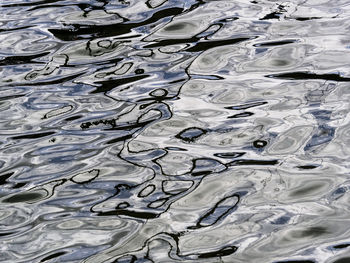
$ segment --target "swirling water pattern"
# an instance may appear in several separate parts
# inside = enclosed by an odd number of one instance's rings
[[[350,72],[350,3],[343,0],[298,0],[287,2],[260,0],[213,1],[209,0],[2,0],[0,7],[0,262],[20,263],[29,262],[253,262],[350,262],[350,179],[349,175],[350,139],[349,90]]]

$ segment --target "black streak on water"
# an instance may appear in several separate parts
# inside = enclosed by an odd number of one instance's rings
[[[25,94],[21,94],[17,95],[12,95],[8,96],[0,97],[0,101],[4,101],[12,99],[19,98],[25,96]]]
[[[250,165],[274,165],[278,164],[278,160],[235,160],[237,161],[233,161],[228,164],[229,166],[233,166]]]
[[[255,47],[270,47],[283,45],[295,43],[298,41],[296,40],[282,40],[280,41],[275,41],[260,43],[252,45]]]
[[[155,213],[148,212],[144,212],[127,210],[113,210],[115,211],[100,212],[96,215],[101,216],[126,216],[135,218],[146,219],[153,219],[158,217],[159,215]]]
[[[243,112],[238,114],[237,114],[227,117],[228,119],[241,118],[248,117],[254,115],[254,113],[250,112]]]
[[[106,142],[107,146],[109,144],[113,144],[119,142],[128,140],[132,138],[132,135],[130,134],[127,135],[119,137],[117,137]]]
[[[58,252],[56,253],[55,253],[42,259],[40,262],[45,262],[52,259],[59,257],[66,254],[66,252]]]
[[[303,165],[301,166],[297,166],[297,168],[302,169],[309,170],[310,169],[314,169],[318,167],[317,165]]]
[[[18,136],[13,137],[11,138],[17,140],[24,139],[35,139],[44,137],[49,136],[55,134],[55,132],[45,132],[41,133],[29,134]]]
[[[216,153],[213,155],[220,158],[231,159],[238,158],[244,155],[246,153],[242,152],[226,152],[224,153]]]
[[[29,2],[24,2],[16,4],[1,5],[1,7],[12,7],[29,6],[34,6],[44,4],[46,4],[58,2],[63,0],[42,0],[44,1],[31,2],[27,3]]]
[[[280,79],[297,80],[299,80],[320,79],[332,81],[345,82],[349,82],[350,78],[346,77],[341,77],[340,75],[336,74],[318,74],[306,72],[292,72],[290,73],[274,74],[265,76],[265,77],[272,78]]]
[[[186,50],[186,51],[191,52],[198,52],[207,50],[211,48],[221,46],[230,45],[238,43],[252,39],[253,38],[235,38],[233,39],[219,40],[215,41],[199,42],[192,47],[187,49]]]
[[[332,248],[338,249],[341,249],[346,248],[350,246],[350,244],[339,244],[341,245],[336,245]]]
[[[49,52],[46,52],[42,53],[34,55],[30,55],[14,56],[5,57],[5,58],[0,60],[0,66],[4,66],[22,64],[28,64],[35,63],[39,64],[40,63],[42,64],[43,62],[34,62],[31,60],[38,58],[43,57],[51,53]]]
[[[217,251],[210,252],[204,253],[198,255],[198,258],[205,258],[220,257],[227,256],[232,254],[236,252],[238,248],[237,246],[230,246],[223,248]]]
[[[281,12],[273,12],[271,13],[266,15],[262,18],[258,19],[261,20],[268,20],[275,19],[279,19],[282,14]]]
[[[296,19],[294,20],[301,21],[306,21],[310,20],[321,19],[321,17],[298,17],[293,19]]]

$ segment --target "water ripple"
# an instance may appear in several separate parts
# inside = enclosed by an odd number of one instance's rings
[[[278,2],[274,1],[128,0],[71,1],[67,0],[9,0],[0,4],[0,146],[0,261],[11,263],[38,262],[262,262],[349,262],[349,152],[350,138],[349,109],[349,1],[337,0]]]

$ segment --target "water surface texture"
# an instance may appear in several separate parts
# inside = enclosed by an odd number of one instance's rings
[[[298,0],[287,2],[260,0],[213,1],[209,0],[1,0],[0,8],[0,262],[14,263],[41,262],[97,263],[139,262],[272,263],[293,262],[314,263],[329,262],[333,263],[350,262],[350,82],[350,2],[343,0]]]

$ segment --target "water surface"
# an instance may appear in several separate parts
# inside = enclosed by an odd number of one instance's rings
[[[350,74],[350,6],[348,1],[308,0],[286,2],[261,0],[254,1],[166,0],[84,0],[7,0],[0,3],[0,261],[9,263],[40,262],[100,263],[123,262],[305,262],[350,262],[349,160],[350,156],[349,88]]]

